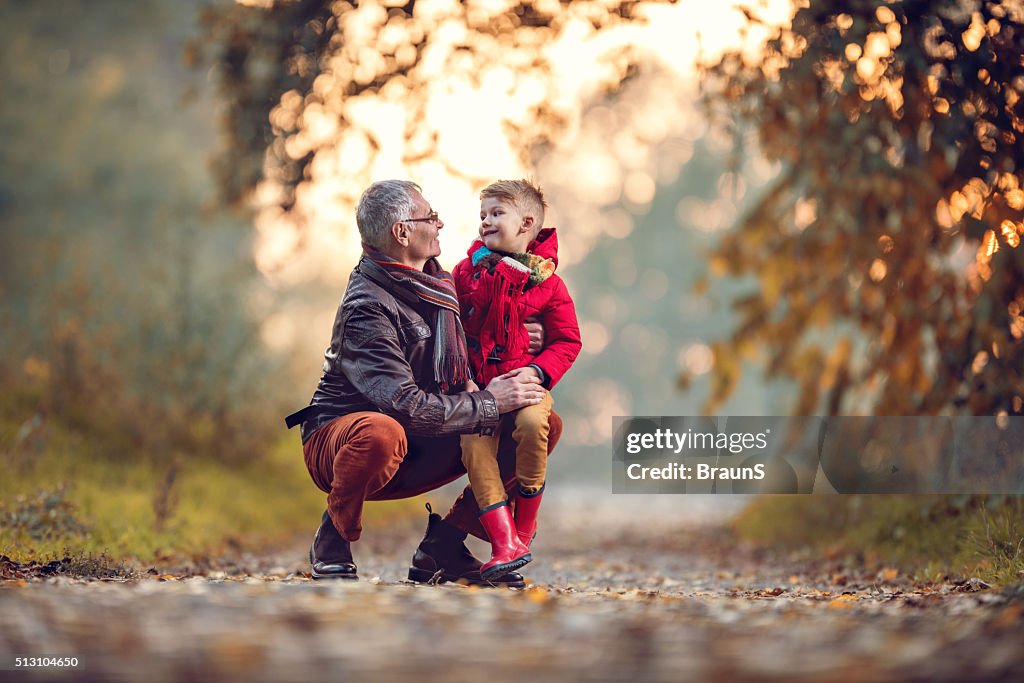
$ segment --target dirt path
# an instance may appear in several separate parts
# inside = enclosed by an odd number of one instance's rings
[[[836,559],[762,557],[727,540],[717,523],[725,513],[697,496],[652,504],[652,496],[603,500],[585,520],[579,513],[585,498],[551,499],[535,549],[538,560],[526,569],[533,586],[517,591],[404,583],[406,564],[422,532],[425,519],[396,528],[370,529],[356,548],[360,582],[314,582],[305,577],[304,544],[284,552],[128,582],[84,582],[61,577],[0,588],[0,679],[181,680],[442,680],[450,681],[523,680],[555,681],[804,680],[849,681],[1013,680],[1024,676],[1024,601],[973,584],[915,585],[886,567],[851,567]],[[77,668],[15,668],[14,656],[77,656]]]

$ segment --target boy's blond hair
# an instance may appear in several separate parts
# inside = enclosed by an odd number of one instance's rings
[[[544,198],[542,190],[530,180],[522,179],[520,180],[499,180],[489,185],[480,192],[480,199],[491,198],[499,199],[510,203],[524,216],[533,216],[535,220],[535,230],[539,230],[544,225],[545,208],[548,206]]]

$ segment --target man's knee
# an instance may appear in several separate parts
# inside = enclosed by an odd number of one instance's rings
[[[551,411],[548,420],[549,429],[548,434],[548,453],[550,454],[559,440],[563,429],[563,424],[559,415],[555,412]]]
[[[407,438],[404,428],[394,419],[386,415],[378,413],[365,413],[357,418],[351,426],[346,442],[349,447],[363,454],[367,457],[380,458],[404,457],[408,450]]]

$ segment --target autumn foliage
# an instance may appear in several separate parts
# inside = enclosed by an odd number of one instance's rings
[[[1024,194],[1021,164],[1024,159],[1024,13],[1016,2],[881,2],[856,0],[844,2],[814,2],[798,11],[791,26],[779,32],[754,64],[733,52],[706,70],[708,102],[715,114],[754,134],[761,153],[783,165],[778,179],[714,253],[716,272],[757,277],[757,292],[734,303],[742,321],[732,337],[716,346],[712,411],[735,387],[744,357],[760,358],[770,375],[799,381],[798,414],[1021,414],[1024,410],[1024,253],[1019,246],[1024,229]]]

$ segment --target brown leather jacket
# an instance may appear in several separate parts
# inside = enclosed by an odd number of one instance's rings
[[[493,395],[486,391],[443,394],[434,379],[432,356],[436,309],[420,301],[416,295],[396,283],[378,266],[364,257],[354,270],[334,322],[330,347],[326,350],[322,376],[309,406],[285,419],[289,427],[302,423],[302,441],[306,441],[313,432],[337,417],[359,411],[379,411],[397,420],[409,436],[434,436],[463,433],[491,433],[498,424],[499,412]]]

